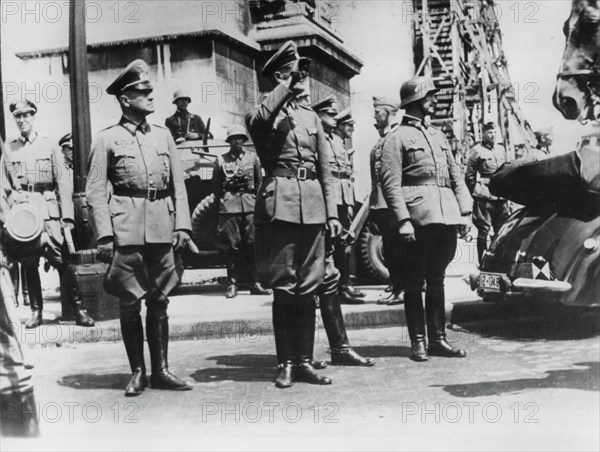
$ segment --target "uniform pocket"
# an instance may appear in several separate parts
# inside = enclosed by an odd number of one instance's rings
[[[409,164],[415,164],[422,159],[423,159],[425,150],[423,149],[425,148],[407,148],[406,151],[406,157]]]
[[[36,159],[36,176],[35,183],[52,183],[53,179],[52,163],[50,158]]]

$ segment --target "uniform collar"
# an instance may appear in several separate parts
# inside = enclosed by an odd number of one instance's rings
[[[245,151],[243,148],[240,152],[236,153],[230,150],[228,153],[234,160],[242,160],[243,157],[245,153]]]
[[[27,138],[22,135],[20,135],[18,139],[24,144],[28,143],[28,142],[32,144],[35,142],[38,136],[38,134],[34,129]]]
[[[421,130],[429,128],[430,124],[429,120],[425,119],[422,120],[413,116],[406,114],[405,113],[402,119],[402,123],[415,127]]]
[[[145,118],[140,123],[136,123],[130,119],[123,115],[119,123],[122,126],[127,130],[134,136],[136,132],[138,130],[145,134],[151,130],[151,128]]]
[[[397,121],[393,123],[389,124],[385,127],[380,135],[383,137],[385,136],[395,129],[398,125]]]
[[[495,146],[495,143],[489,144],[483,143],[485,142],[481,142],[481,145],[487,149],[492,150],[494,150]]]
[[[185,111],[177,109],[175,113],[176,116],[180,116],[185,118],[186,117],[190,116],[192,114],[188,111],[190,110]]]

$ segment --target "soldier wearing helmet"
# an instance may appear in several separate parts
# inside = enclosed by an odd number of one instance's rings
[[[456,165],[450,145],[442,131],[430,125],[428,119],[435,111],[437,89],[430,78],[418,77],[403,84],[400,91],[402,107],[406,112],[399,127],[390,133],[381,150],[381,167],[380,180],[384,196],[390,211],[392,224],[397,228],[402,249],[405,296],[405,314],[411,342],[410,358],[415,361],[426,361],[429,355],[448,357],[465,357],[467,352],[453,347],[446,342],[444,280],[446,268],[455,254],[457,243],[457,227],[464,233],[472,207],[472,199],[462,178],[460,168]],[[424,310],[422,295],[425,281],[427,285]],[[426,323],[429,343],[426,348]]]
[[[226,255],[228,285],[226,294],[226,298],[233,298],[237,296],[237,287],[239,276],[239,254],[243,249],[251,276],[251,282],[250,293],[256,295],[267,295],[272,292],[264,288],[258,281],[255,262],[255,236],[254,213],[256,193],[262,182],[262,168],[256,154],[244,149],[243,145],[248,139],[244,125],[235,125],[228,130],[226,141],[230,144],[230,151],[216,159],[212,182],[215,199],[218,204],[219,213],[218,234],[218,246]]]
[[[191,102],[191,97],[187,91],[183,89],[177,89],[174,93],[173,98],[173,102],[177,107],[176,112],[165,120],[165,125],[170,131],[177,144],[181,143],[187,140],[198,140],[203,139],[207,131],[204,123],[200,116],[193,114],[188,111],[188,106]],[[209,138],[213,138],[209,131]]]

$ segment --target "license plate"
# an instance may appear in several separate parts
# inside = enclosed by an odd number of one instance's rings
[[[496,290],[500,291],[500,274],[480,273],[480,287],[484,289],[489,289]]]

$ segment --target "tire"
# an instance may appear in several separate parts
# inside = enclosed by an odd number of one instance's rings
[[[373,221],[368,221],[360,233],[356,245],[357,253],[359,261],[367,276],[379,283],[386,284],[389,280],[389,272],[385,264],[383,256],[383,248],[382,239],[376,225]]]
[[[191,220],[192,226],[192,238],[200,250],[209,250],[216,249],[218,216],[217,207],[213,193],[203,199],[196,207],[193,212]]]

